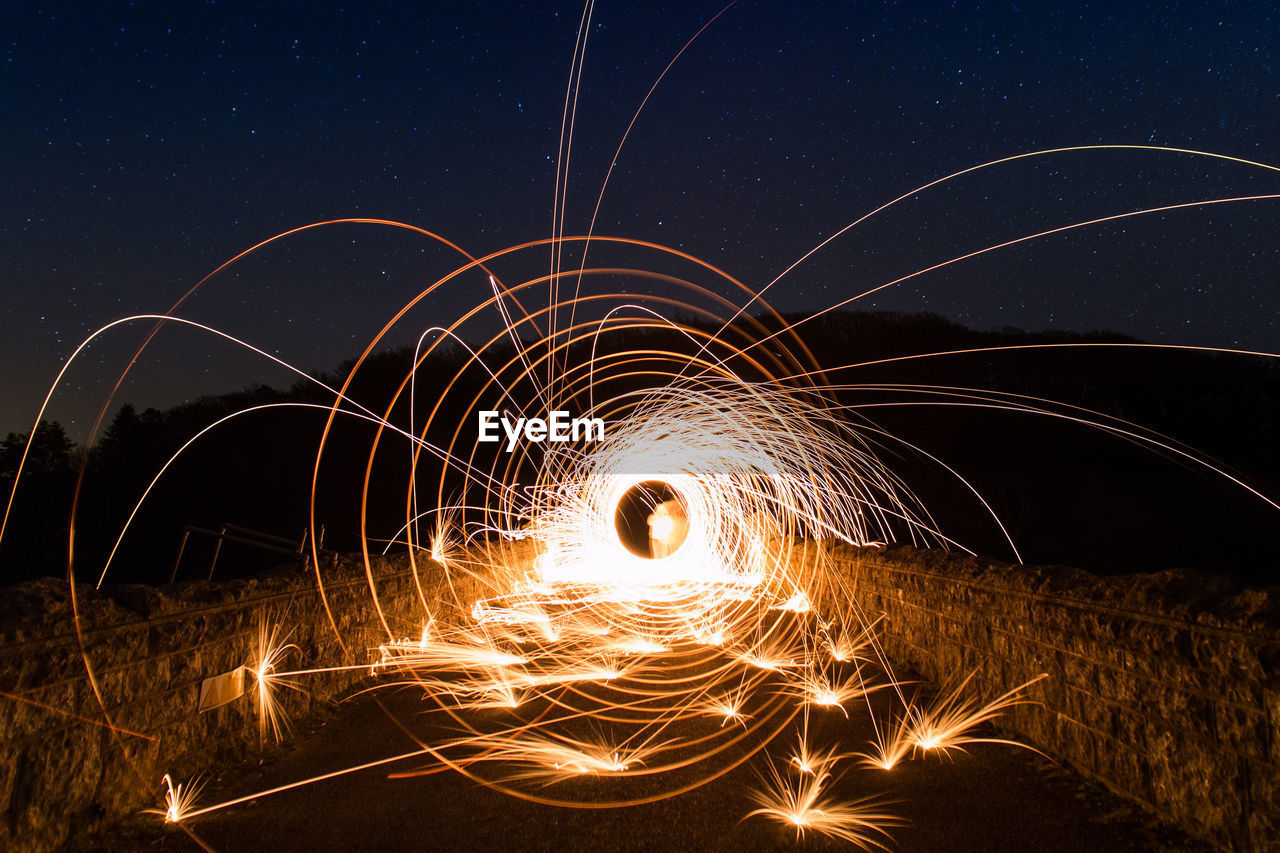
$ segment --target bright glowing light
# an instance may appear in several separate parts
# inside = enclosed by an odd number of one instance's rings
[[[166,823],[177,823],[187,818],[194,809],[194,804],[203,786],[199,780],[193,780],[183,783],[175,784],[169,774],[164,774],[163,781],[165,789],[165,809],[146,809],[146,813],[161,815]]]
[[[832,779],[830,772],[823,767],[790,775],[781,774],[770,763],[769,772],[760,788],[750,792],[751,799],[760,807],[747,814],[747,818],[759,815],[795,829],[797,841],[803,840],[808,831],[847,842],[863,849],[879,848],[887,850],[886,842],[891,838],[887,830],[902,823],[896,816],[880,810],[872,798],[851,802],[842,802],[823,796],[824,788]]]
[[[858,754],[859,764],[865,768],[887,771],[891,771],[903,760],[908,758],[913,748],[914,738],[907,719],[900,719],[883,725],[880,730],[878,739],[869,744],[872,751]]]
[[[298,647],[280,638],[279,626],[269,626],[265,619],[259,625],[257,641],[256,661],[247,669],[255,678],[260,743],[264,742],[268,731],[277,742],[288,729],[289,723],[277,698],[277,691],[281,688],[302,691],[296,679],[282,672],[282,664],[291,651],[298,651]]]
[[[453,538],[452,530],[446,519],[442,515],[438,520],[435,530],[430,540],[430,556],[432,560],[443,565],[450,563],[453,552],[459,547]]]
[[[941,694],[927,709],[910,706],[907,710],[908,724],[905,731],[911,746],[926,752],[934,750],[944,754],[953,749],[962,749],[966,745],[976,743],[1012,743],[1002,739],[979,737],[970,734],[974,728],[999,716],[1006,709],[1030,701],[1022,694],[1028,687],[1047,677],[1043,674],[1007,692],[988,703],[983,704],[965,695],[964,691],[974,676],[971,674],[947,693]]]
[[[708,700],[700,706],[702,711],[707,714],[721,719],[721,726],[729,722],[736,722],[744,725],[751,716],[744,714],[743,709],[746,700],[743,691],[739,690]]]
[[[797,591],[794,595],[785,602],[777,607],[778,610],[796,613],[806,613],[810,611],[811,607],[808,598],[805,593],[801,591]]]
[[[645,756],[652,751],[647,749],[620,749],[604,743],[579,742],[540,736],[527,736],[494,742],[487,760],[509,762],[526,768],[515,773],[517,778],[538,779],[549,782],[559,781],[581,775],[616,776],[643,765]]]
[[[798,772],[819,777],[826,777],[837,762],[844,758],[834,747],[823,749],[812,749],[802,735],[798,740],[797,748],[790,758],[790,763]]]

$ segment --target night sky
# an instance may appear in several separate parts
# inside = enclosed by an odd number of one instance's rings
[[[285,229],[336,216],[392,218],[433,230],[477,254],[549,235],[561,109],[581,8],[573,4],[369,3],[23,3],[1,6],[0,263],[4,278],[0,431],[26,430],[63,359],[96,327],[129,313],[165,311],[190,286],[230,256]],[[1280,11],[1266,3],[956,5],[923,13],[924,4],[742,2],[727,11],[679,60],[644,111],[618,161],[596,231],[678,246],[759,287],[832,232],[903,192],[963,167],[1037,149],[1098,143],[1176,145],[1280,165]],[[1124,221],[1035,242],[918,278],[859,307],[935,311],[976,327],[1111,329],[1153,341],[1280,350],[1280,201],[1266,200]],[[842,238],[783,281],[771,299],[782,310],[813,311],[899,275],[993,243],[1076,221],[1153,205],[1280,192],[1280,174],[1186,155],[1091,151],[998,167],[921,196]],[[294,241],[216,283],[182,311],[313,369],[327,369],[359,351],[396,308],[454,265],[457,258],[407,235],[351,226]],[[602,1],[593,9],[569,174],[568,232],[584,231],[608,161],[640,101],[663,67],[721,3],[627,4]],[[202,337],[173,333],[124,395],[158,406],[259,381],[289,381]],[[103,343],[71,377],[50,413],[77,432],[120,368],[138,329]]]

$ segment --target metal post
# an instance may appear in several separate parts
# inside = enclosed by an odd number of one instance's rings
[[[179,550],[173,566],[169,580],[170,585],[175,582],[178,568],[184,553],[187,542],[191,532],[189,528],[184,530]]]
[[[218,536],[218,540],[210,564],[207,580],[211,580],[213,575],[215,566],[225,537],[227,532],[227,526],[223,525],[220,529]]]

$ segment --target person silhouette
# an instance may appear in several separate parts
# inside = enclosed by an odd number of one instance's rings
[[[688,532],[688,521],[684,507],[678,500],[668,500],[658,505],[648,517],[650,555],[656,559],[665,557],[675,552],[683,542]]]

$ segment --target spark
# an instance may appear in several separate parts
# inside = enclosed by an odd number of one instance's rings
[[[705,646],[716,647],[723,647],[730,639],[729,627],[721,623],[714,626],[703,625],[693,628],[689,635],[690,638]]]
[[[867,680],[860,669],[856,670],[842,681],[834,682],[826,673],[814,670],[801,671],[797,680],[791,685],[791,692],[802,701],[811,706],[827,708],[838,708],[848,718],[848,712],[844,704],[891,685],[887,683],[874,684]]]
[[[872,630],[879,624],[883,617],[879,617],[854,636],[843,630],[832,631],[824,629],[825,639],[825,647],[832,660],[842,663],[848,663],[858,661],[874,662],[873,658],[867,656],[862,653],[873,645]]]
[[[162,815],[166,823],[178,823],[190,817],[194,811],[193,806],[203,787],[203,783],[198,778],[184,783],[175,784],[169,774],[165,774],[162,779],[166,789],[164,809],[146,809],[143,813]]]
[[[780,672],[798,667],[802,665],[796,661],[797,651],[791,644],[789,639],[784,637],[771,637],[739,653],[738,659],[746,665],[770,672]]]
[[[511,674],[497,667],[482,672],[469,671],[447,677],[435,678],[413,670],[410,679],[400,683],[420,689],[427,697],[451,697],[454,709],[462,711],[471,711],[489,709],[515,709],[524,704],[527,688],[534,682],[530,677]]]
[[[895,720],[883,729],[879,730],[877,739],[869,744],[871,751],[866,753],[858,753],[859,765],[870,769],[892,771],[900,762],[909,757],[914,747],[914,735],[908,718],[904,716]]]
[[[651,639],[639,637],[633,637],[616,641],[610,647],[615,650],[623,653],[632,655],[655,654],[667,651],[667,647],[661,643]]]
[[[997,718],[1008,708],[1033,701],[1022,696],[1024,690],[1048,676],[1042,674],[983,705],[963,692],[975,675],[971,674],[951,690],[939,696],[928,708],[920,709],[913,707],[908,708],[908,715],[911,746],[925,752],[934,751],[944,755],[954,749],[962,750],[965,745],[976,743],[1003,743],[1031,748],[1010,740],[973,736],[970,732],[979,725]]]
[[[617,776],[643,764],[645,758],[653,749],[638,748],[622,749],[603,742],[579,742],[542,736],[529,736],[498,743],[485,758],[489,760],[524,765],[528,768],[516,774],[519,778],[539,778],[554,782],[582,775]]]
[[[902,824],[901,818],[881,810],[874,798],[851,801],[839,801],[823,794],[824,788],[832,779],[830,772],[804,772],[790,776],[780,773],[770,762],[768,776],[763,780],[760,788],[751,790],[748,796],[760,807],[748,813],[744,819],[756,816],[766,817],[795,830],[797,841],[802,841],[809,831],[847,842],[861,849],[888,849],[885,843],[890,839],[889,829]]]
[[[703,713],[721,718],[721,727],[730,722],[734,722],[744,725],[752,717],[744,713],[745,697],[741,688],[737,690],[705,701],[700,707]]]
[[[289,728],[289,723],[277,696],[277,692],[281,687],[301,692],[302,688],[294,678],[279,672],[282,664],[291,651],[299,651],[298,647],[279,637],[279,626],[268,627],[265,618],[259,625],[257,640],[257,651],[255,663],[246,668],[254,677],[260,743],[265,742],[268,730],[277,743]]]
[[[826,777],[831,769],[844,757],[834,746],[822,749],[812,749],[805,737],[801,734],[798,738],[797,748],[792,754],[789,763],[801,773],[819,777]]]
[[[803,591],[797,591],[794,595],[781,605],[776,608],[781,611],[797,613],[806,613],[810,612],[811,608],[808,598]]]
[[[375,665],[375,669],[393,669],[401,671],[417,669],[463,669],[518,666],[530,662],[527,657],[498,649],[486,644],[473,644],[436,640],[422,642],[387,644],[379,647],[380,656]]]
[[[431,539],[429,552],[432,560],[443,565],[449,564],[452,560],[452,556],[458,548],[458,543],[454,540],[452,528],[442,516],[438,521],[436,529]]]

